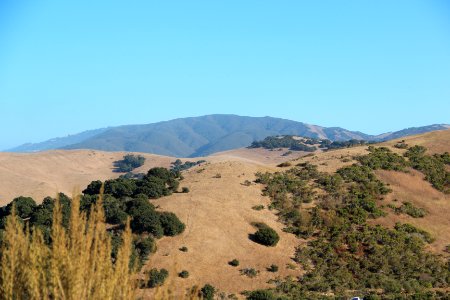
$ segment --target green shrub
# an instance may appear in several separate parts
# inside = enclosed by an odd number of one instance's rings
[[[188,248],[185,246],[181,247],[179,250],[182,252],[188,252]]]
[[[370,154],[362,156],[357,157],[357,160],[363,165],[368,167],[373,170],[381,169],[386,170],[404,171],[408,164],[406,160],[401,156],[391,151],[386,147],[382,147],[376,148],[370,145],[369,150]]]
[[[125,211],[126,208],[123,201],[121,201],[109,195],[105,195],[103,198],[103,204],[105,215],[106,222],[112,224],[123,224],[126,220],[128,215]]]
[[[279,268],[277,265],[273,264],[271,266],[266,269],[270,272],[274,272],[272,273],[278,272]]]
[[[158,239],[164,235],[164,230],[161,224],[160,219],[159,213],[155,211],[154,206],[144,199],[134,199],[128,203],[127,213],[132,217],[130,224],[131,228],[133,232],[142,233],[146,232],[151,234]]]
[[[171,163],[171,170],[180,172],[186,170],[187,170],[193,167],[201,164],[207,162],[204,160],[200,160],[195,162],[187,161],[184,163],[179,159],[177,159],[177,160]]]
[[[254,141],[249,148],[263,148],[272,150],[278,148],[289,148],[289,150],[298,151],[314,152],[317,148],[313,146],[308,146],[304,140],[309,140],[305,138],[301,140],[294,137],[294,136],[287,135],[285,136],[271,136],[266,138],[262,141]]]
[[[276,246],[279,241],[280,238],[277,232],[273,229],[265,225],[258,229],[254,235],[254,238],[257,243],[267,246],[271,246],[272,247]]]
[[[431,235],[431,234],[424,230],[418,228],[410,224],[404,223],[406,224],[396,223],[394,227],[397,231],[405,233],[412,235],[419,236],[425,241],[428,243],[430,243],[434,242],[434,238]]]
[[[147,284],[149,288],[154,288],[163,285],[169,274],[167,270],[165,269],[161,269],[159,272],[156,268],[152,268],[147,274],[148,274],[148,282]]]
[[[253,291],[248,295],[246,299],[249,300],[276,300],[276,298],[272,292],[267,290],[255,290],[257,291]]]
[[[245,268],[240,270],[241,275],[244,275],[250,278],[252,278],[256,277],[259,273],[259,271],[253,268]]]
[[[264,209],[264,205],[256,205],[251,208],[254,210],[259,211]]]
[[[425,179],[431,183],[436,189],[446,193],[450,193],[450,172],[447,171],[445,165],[449,163],[447,161],[449,154],[438,154],[431,156],[425,154],[427,148],[420,146],[416,146],[409,148],[405,155],[405,156],[409,158],[410,163],[413,168],[425,174]]]
[[[184,279],[189,277],[189,272],[185,270],[184,270],[180,272],[179,275],[180,278],[184,278]]]
[[[157,248],[155,240],[151,237],[149,236],[139,236],[134,240],[133,244],[138,256],[139,256],[141,266],[142,265],[144,265],[148,258],[151,253],[155,253]]]
[[[5,214],[7,215],[11,214],[12,208],[14,206],[16,211],[16,215],[23,219],[28,218],[30,217],[34,210],[37,206],[36,203],[33,198],[20,196],[14,199],[6,206],[5,210]]]
[[[408,144],[405,143],[405,141],[401,141],[401,142],[395,144],[394,147],[400,149],[406,149],[408,148]]]
[[[208,284],[207,284],[205,285],[204,285],[200,291],[200,292],[202,299],[207,300],[213,300],[216,292],[216,290],[212,285]]]
[[[414,206],[412,203],[408,202],[403,202],[401,206],[399,207],[392,206],[392,208],[396,214],[406,214],[414,218],[422,218],[427,215],[425,210]]]
[[[114,168],[115,166],[114,172],[118,172],[123,173],[129,172],[143,165],[144,165],[145,161],[144,157],[140,155],[135,155],[129,154],[124,156],[122,160],[116,161],[114,163]]]
[[[190,191],[191,190],[187,187],[182,187],[182,193],[189,193]]]
[[[185,224],[182,223],[174,213],[168,212],[162,212],[164,213],[160,213],[159,220],[164,231],[164,235],[169,236],[174,236],[182,233],[185,229]]]
[[[236,267],[240,265],[240,264],[239,260],[235,259],[233,259],[233,260],[229,262],[229,266],[230,265],[234,267]]]

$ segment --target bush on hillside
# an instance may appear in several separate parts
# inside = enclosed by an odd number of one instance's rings
[[[268,226],[264,224],[265,225],[261,225],[254,235],[254,240],[258,243],[267,246],[272,246],[270,247],[276,246],[279,241],[280,238],[276,231]]]
[[[179,159],[175,160],[177,161],[171,163],[171,170],[180,172],[186,170],[187,170],[193,167],[201,164],[207,162],[204,160],[200,160],[195,162],[187,161],[184,163]]]
[[[185,226],[178,218],[174,213],[168,212],[162,212],[164,213],[160,213],[159,219],[162,227],[163,227],[164,231],[164,235],[169,236],[174,236],[180,234],[185,230]]]
[[[446,193],[450,193],[450,173],[446,169],[446,165],[450,159],[450,155],[446,153],[440,155],[436,154],[432,156],[425,154],[426,148],[422,146],[417,146],[409,148],[405,154],[405,156],[409,158],[410,163],[413,168],[425,174],[425,179],[431,183],[435,188],[441,191]]]
[[[368,167],[373,170],[381,169],[385,170],[404,171],[408,164],[406,160],[401,156],[393,152],[386,147],[382,147],[376,148],[371,145],[368,149],[370,153],[368,155],[360,156],[357,159],[361,164]]]
[[[14,206],[16,211],[16,215],[23,219],[28,218],[29,218],[37,206],[36,203],[33,198],[20,196],[12,200],[4,209],[4,213],[1,214],[7,215],[11,214],[13,206]]]
[[[154,268],[147,272],[148,280],[147,285],[149,288],[153,288],[157,287],[162,286],[169,275],[169,272],[165,269],[164,268],[159,270],[159,271],[155,268]]]
[[[249,293],[249,295],[245,298],[248,300],[275,300],[277,299],[271,291],[267,290],[257,290]]]
[[[184,278],[185,279],[189,277],[189,272],[185,270],[182,271],[178,274],[180,278]]]
[[[214,300],[214,295],[215,297],[216,289],[211,285],[209,284],[205,284],[200,291],[200,296],[205,300]]]
[[[240,264],[239,260],[235,259],[233,259],[233,260],[229,262],[229,266],[230,265],[234,267],[240,266],[238,265]]]
[[[390,206],[396,214],[406,214],[414,218],[422,218],[427,214],[425,210],[421,208],[415,207],[412,203],[408,202],[403,202],[401,206],[400,207],[396,207],[392,205]]]
[[[124,173],[129,172],[144,165],[145,161],[145,159],[142,155],[138,155],[129,154],[124,156],[122,160],[116,161],[114,163],[114,168],[115,166],[114,172]]]

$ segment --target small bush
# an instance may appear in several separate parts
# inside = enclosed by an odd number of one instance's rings
[[[264,205],[255,205],[257,206],[253,206],[252,209],[258,211],[263,210],[264,209]]]
[[[245,186],[251,186],[251,182],[249,180],[245,180],[243,184]]]
[[[11,202],[7,205],[5,210],[7,215],[11,214],[12,210],[12,207],[15,206],[16,214],[18,216],[21,218],[26,218],[30,217],[33,212],[36,208],[37,207],[36,202],[32,199],[33,198],[20,196],[16,198]]]
[[[266,269],[270,272],[274,272],[272,273],[278,272],[279,268],[277,265],[273,264],[271,266]]]
[[[403,202],[402,206],[398,207],[392,206],[391,207],[394,211],[394,213],[399,214],[406,214],[414,218],[422,218],[426,215],[426,211],[425,210],[414,206],[412,203],[408,202]]]
[[[189,193],[190,191],[191,190],[187,187],[182,187],[182,193]]]
[[[180,278],[184,278],[184,279],[189,277],[189,272],[185,270],[184,270],[180,272],[179,275]]]
[[[408,144],[406,144],[403,140],[402,142],[397,143],[393,146],[396,148],[401,149],[406,149],[408,148]]]
[[[181,233],[185,230],[185,226],[178,218],[174,213],[168,212],[164,212],[160,214],[159,219],[164,231],[164,235],[169,236],[173,236],[177,235]]]
[[[265,225],[260,228],[257,231],[254,235],[255,241],[259,243],[260,244],[267,246],[272,246],[270,247],[276,246],[279,241],[280,238],[276,231],[266,225]]]
[[[250,278],[252,278],[256,277],[259,273],[259,271],[253,268],[245,268],[240,270],[241,275],[244,275]]]
[[[215,292],[216,294],[216,289],[211,285],[210,284],[206,284],[200,291],[200,292],[202,299],[207,300],[213,300],[214,298]]]
[[[142,156],[129,154],[124,156],[122,160],[116,161],[114,163],[114,168],[115,166],[114,172],[125,173],[130,172],[135,169],[145,164],[145,158]]]
[[[163,285],[169,274],[167,270],[166,269],[162,269],[159,271],[155,268],[153,269],[151,269],[148,273],[148,279],[149,277],[148,283],[148,287],[153,288]]]
[[[233,260],[229,262],[229,266],[230,265],[234,267],[236,267],[240,265],[240,261],[236,259],[233,259]]]
[[[246,299],[249,300],[275,300],[276,298],[272,292],[267,290],[255,290],[257,291],[252,291],[247,297]]]
[[[188,248],[185,246],[181,247],[179,250],[182,252],[188,252]]]

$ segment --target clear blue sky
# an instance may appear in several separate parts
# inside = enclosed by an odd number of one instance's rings
[[[35,142],[84,130],[117,125],[147,123],[181,117],[218,113],[229,113],[254,116],[274,116],[326,126],[339,126],[372,134],[433,123],[450,123],[450,2],[445,0],[309,1],[222,0],[136,1],[0,0],[0,150],[26,142]]]

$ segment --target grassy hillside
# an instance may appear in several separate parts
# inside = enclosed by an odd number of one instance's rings
[[[180,187],[187,187],[189,192],[173,194],[167,197],[150,201],[161,211],[173,211],[187,227],[180,236],[159,239],[157,252],[151,256],[143,271],[155,268],[166,268],[170,274],[164,289],[170,288],[175,295],[183,293],[194,285],[202,286],[209,283],[226,296],[234,294],[238,297],[243,298],[239,293],[245,290],[267,289],[277,286],[268,282],[272,279],[281,284],[286,276],[292,276],[294,281],[311,271],[301,258],[313,253],[300,252],[295,249],[308,249],[308,243],[321,236],[319,232],[334,218],[332,213],[317,214],[313,211],[327,192],[323,188],[315,188],[316,183],[308,177],[319,175],[299,173],[303,180],[307,179],[313,189],[309,190],[308,185],[296,190],[296,194],[302,202],[298,209],[305,223],[319,216],[316,229],[289,233],[283,230],[287,225],[279,221],[294,217],[296,213],[288,215],[277,215],[281,208],[273,205],[273,193],[261,194],[266,185],[254,183],[256,173],[271,173],[285,171],[300,163],[306,163],[317,166],[318,171],[332,174],[343,167],[358,163],[355,157],[368,154],[368,145],[316,153],[296,152],[283,156],[288,150],[274,151],[263,149],[242,149],[223,152],[207,158],[207,163],[184,171]],[[450,212],[450,198],[427,182],[422,172],[405,167],[406,171],[376,170],[368,186],[374,189],[376,208],[369,214],[377,217],[367,219],[367,226],[381,225],[383,229],[393,231],[401,243],[409,235],[394,228],[397,222],[407,223],[428,232],[432,237],[416,255],[439,254],[446,260],[449,255],[446,248],[450,243],[448,212]],[[40,193],[53,194],[54,186],[64,186],[69,195],[73,185],[83,186],[91,180],[119,176],[112,172],[113,161],[121,158],[123,153],[108,153],[92,151],[58,151],[35,154],[0,154],[0,191],[9,191],[9,195],[16,195],[39,187],[39,178],[43,178]],[[401,142],[409,146],[420,145],[427,147],[427,154],[442,153],[450,150],[450,130],[417,135],[377,145],[387,147],[394,153],[401,155],[408,150],[395,147]],[[280,242],[274,247],[266,247],[254,242],[252,235],[256,230],[254,222],[267,224],[280,235]],[[146,157],[146,164],[139,172],[158,165],[168,167],[174,158],[142,154]],[[425,214],[421,217],[414,217],[400,209],[405,201]],[[149,299],[158,292],[154,289],[144,289],[139,291],[142,296]],[[314,287],[312,279],[320,281],[318,277],[303,279],[304,286]],[[348,276],[342,272],[335,281],[347,282]],[[290,161],[291,167],[280,168],[275,166],[284,161]],[[256,271],[256,277],[250,277],[242,273],[252,269]],[[189,278],[182,278],[177,275],[184,270],[189,272]],[[234,267],[228,263],[236,258],[240,266]],[[273,264],[278,267],[278,272],[271,272],[269,267]],[[324,176],[320,181],[324,186],[330,182]],[[391,191],[385,194],[378,181]],[[356,255],[362,255],[359,248],[354,246]],[[435,258],[427,258],[431,264],[436,264]],[[444,283],[435,284],[440,292]],[[288,289],[286,283],[277,289]],[[346,254],[347,248],[343,247],[340,251]],[[288,196],[289,201],[299,200]],[[357,214],[351,212],[349,219]],[[294,179],[293,184],[301,182]],[[326,289],[322,285],[319,290]]]

